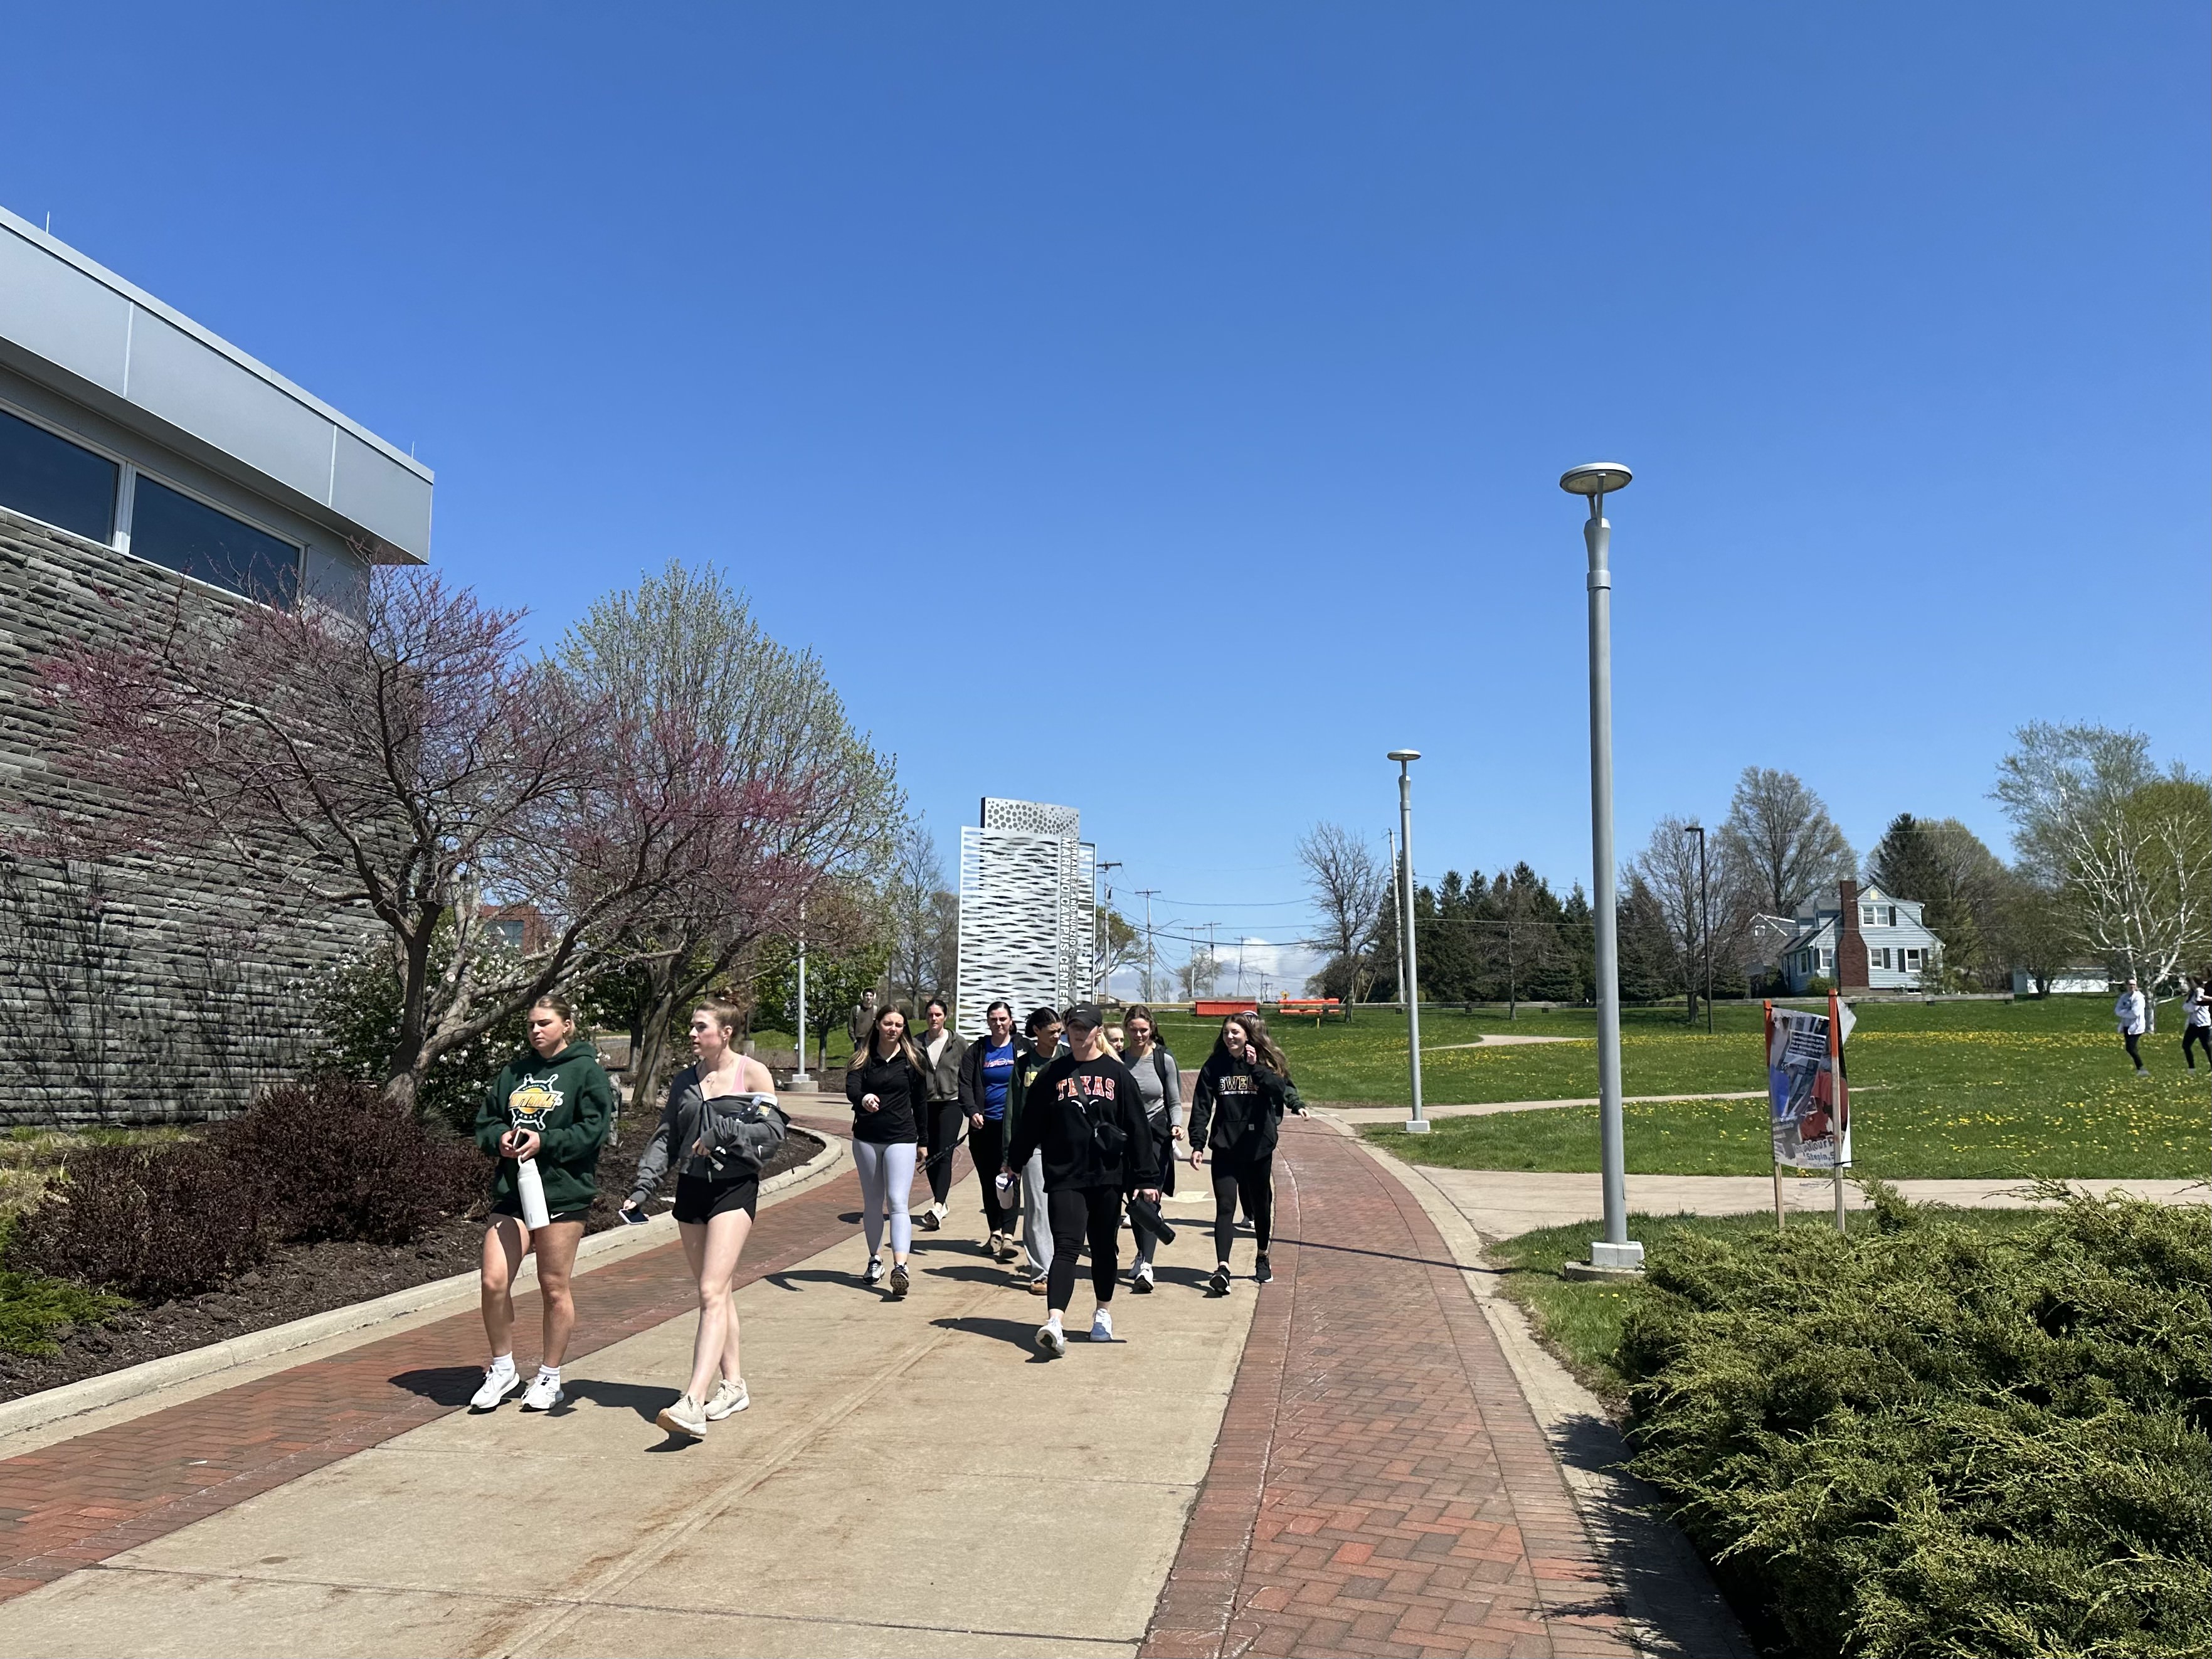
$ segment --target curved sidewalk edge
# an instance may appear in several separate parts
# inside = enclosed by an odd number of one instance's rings
[[[362,1341],[374,1340],[396,1322],[476,1298],[478,1274],[470,1271],[33,1394],[0,1405],[0,1457],[20,1449],[6,1444],[9,1438],[57,1424],[75,1433],[64,1421],[128,1401],[139,1406],[134,1415],[165,1407],[181,1387],[349,1334]],[[575,1273],[580,1275],[641,1249],[672,1243],[677,1236],[672,1212],[664,1212],[639,1225],[609,1230],[585,1238],[579,1246]],[[811,1158],[761,1183],[761,1202],[831,1174],[849,1156],[841,1139],[822,1134],[825,1145]],[[537,1265],[532,1256],[515,1279],[517,1293],[535,1286]]]
[[[1644,1533],[1615,1513],[1603,1416],[1532,1380],[1551,1362],[1476,1289],[1486,1269],[1473,1232],[1441,1195],[1334,1121],[1288,1122],[1277,1167],[1276,1282],[1261,1297],[1215,1453],[1141,1651],[1161,1659],[1221,1659],[1224,1655],[1750,1655],[1686,1543]],[[1692,1573],[1688,1609],[1665,1601],[1654,1580]]]

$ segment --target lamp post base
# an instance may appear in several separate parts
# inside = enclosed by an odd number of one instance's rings
[[[1644,1247],[1635,1240],[1618,1244],[1594,1240],[1590,1246],[1590,1260],[1586,1262],[1568,1262],[1563,1270],[1567,1278],[1580,1279],[1607,1279],[1640,1277],[1644,1272]]]
[[[1431,1122],[1425,1117],[1407,1119],[1404,1127],[1404,1132],[1413,1134],[1426,1134],[1431,1132]]]
[[[1564,1263],[1561,1270],[1563,1277],[1571,1280],[1618,1282],[1638,1280],[1644,1277],[1644,1270],[1640,1261],[1632,1266],[1612,1265],[1571,1261]]]

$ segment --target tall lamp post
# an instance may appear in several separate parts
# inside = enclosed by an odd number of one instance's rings
[[[1641,1272],[1644,1249],[1627,1237],[1623,1132],[1612,750],[1609,526],[1602,513],[1603,495],[1627,486],[1633,474],[1619,464],[1593,463],[1572,468],[1559,478],[1562,489],[1588,498],[1589,515],[1583,529],[1588,556],[1593,854],[1601,1136],[1604,1237],[1592,1242],[1588,1268],[1600,1274]]]
[[[806,951],[805,925],[805,908],[802,903],[799,911],[799,928],[797,959],[797,1012],[798,1018],[797,1049],[798,1068],[792,1079],[793,1085],[811,1085],[811,1080],[806,1070],[807,1024],[806,988]]]
[[[1408,1015],[1412,1113],[1404,1127],[1408,1133],[1425,1134],[1431,1127],[1424,1113],[1419,1008],[1418,970],[1414,921],[1413,871],[1410,850],[1410,763],[1420,757],[1418,750],[1403,749],[1389,751],[1387,757],[1401,765],[1399,852],[1401,870],[1398,894],[1402,957],[1405,969],[1401,988]]]
[[[1714,1030],[1712,997],[1712,970],[1708,869],[1705,830],[1702,825],[1694,823],[1686,827],[1687,832],[1697,836],[1699,852],[1699,872],[1700,888],[1699,925],[1703,958],[1705,1002],[1709,1035]]]

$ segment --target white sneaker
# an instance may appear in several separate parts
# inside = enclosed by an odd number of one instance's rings
[[[702,1439],[708,1419],[701,1403],[685,1393],[656,1415],[655,1423],[665,1432],[694,1439]]]
[[[1133,1292],[1139,1294],[1150,1294],[1154,1291],[1155,1284],[1152,1265],[1147,1261],[1139,1261],[1133,1271],[1131,1279]]]
[[[719,1421],[734,1413],[746,1410],[750,1406],[749,1392],[744,1380],[723,1378],[714,1394],[703,1408],[704,1419],[709,1422]]]
[[[483,1381],[469,1402],[471,1411],[488,1412],[495,1409],[504,1399],[524,1385],[519,1371],[511,1366],[503,1368],[487,1368]]]
[[[1066,1345],[1063,1332],[1058,1324],[1048,1323],[1039,1328],[1035,1339],[1036,1347],[1049,1357],[1057,1358],[1064,1355]]]
[[[559,1379],[539,1375],[532,1380],[522,1401],[522,1410],[539,1412],[549,1411],[565,1397]]]
[[[1090,1334],[1091,1342],[1112,1342],[1114,1339],[1110,1312],[1102,1306],[1096,1310]]]
[[[885,1268],[880,1257],[872,1257],[863,1274],[864,1285],[873,1285],[884,1277]]]

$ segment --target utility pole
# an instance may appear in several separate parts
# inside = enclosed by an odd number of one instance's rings
[[[1107,872],[1122,866],[1121,861],[1109,861],[1095,865],[1095,878],[1103,889],[1103,904],[1096,903],[1097,894],[1094,892],[1094,995],[1103,998],[1109,992],[1107,981],[1110,942],[1108,936],[1109,917],[1112,915],[1110,883],[1104,879]]]
[[[1161,890],[1136,890],[1145,901],[1146,956],[1145,994],[1148,1000],[1158,995],[1158,972],[1151,904],[1152,897]]]
[[[1431,1128],[1424,1110],[1417,954],[1413,867],[1410,854],[1410,763],[1419,758],[1419,751],[1408,749],[1389,750],[1387,758],[1401,766],[1399,842],[1403,867],[1400,889],[1403,960],[1406,972],[1403,990],[1408,1020],[1411,1114],[1404,1127],[1408,1133],[1425,1134]]]

